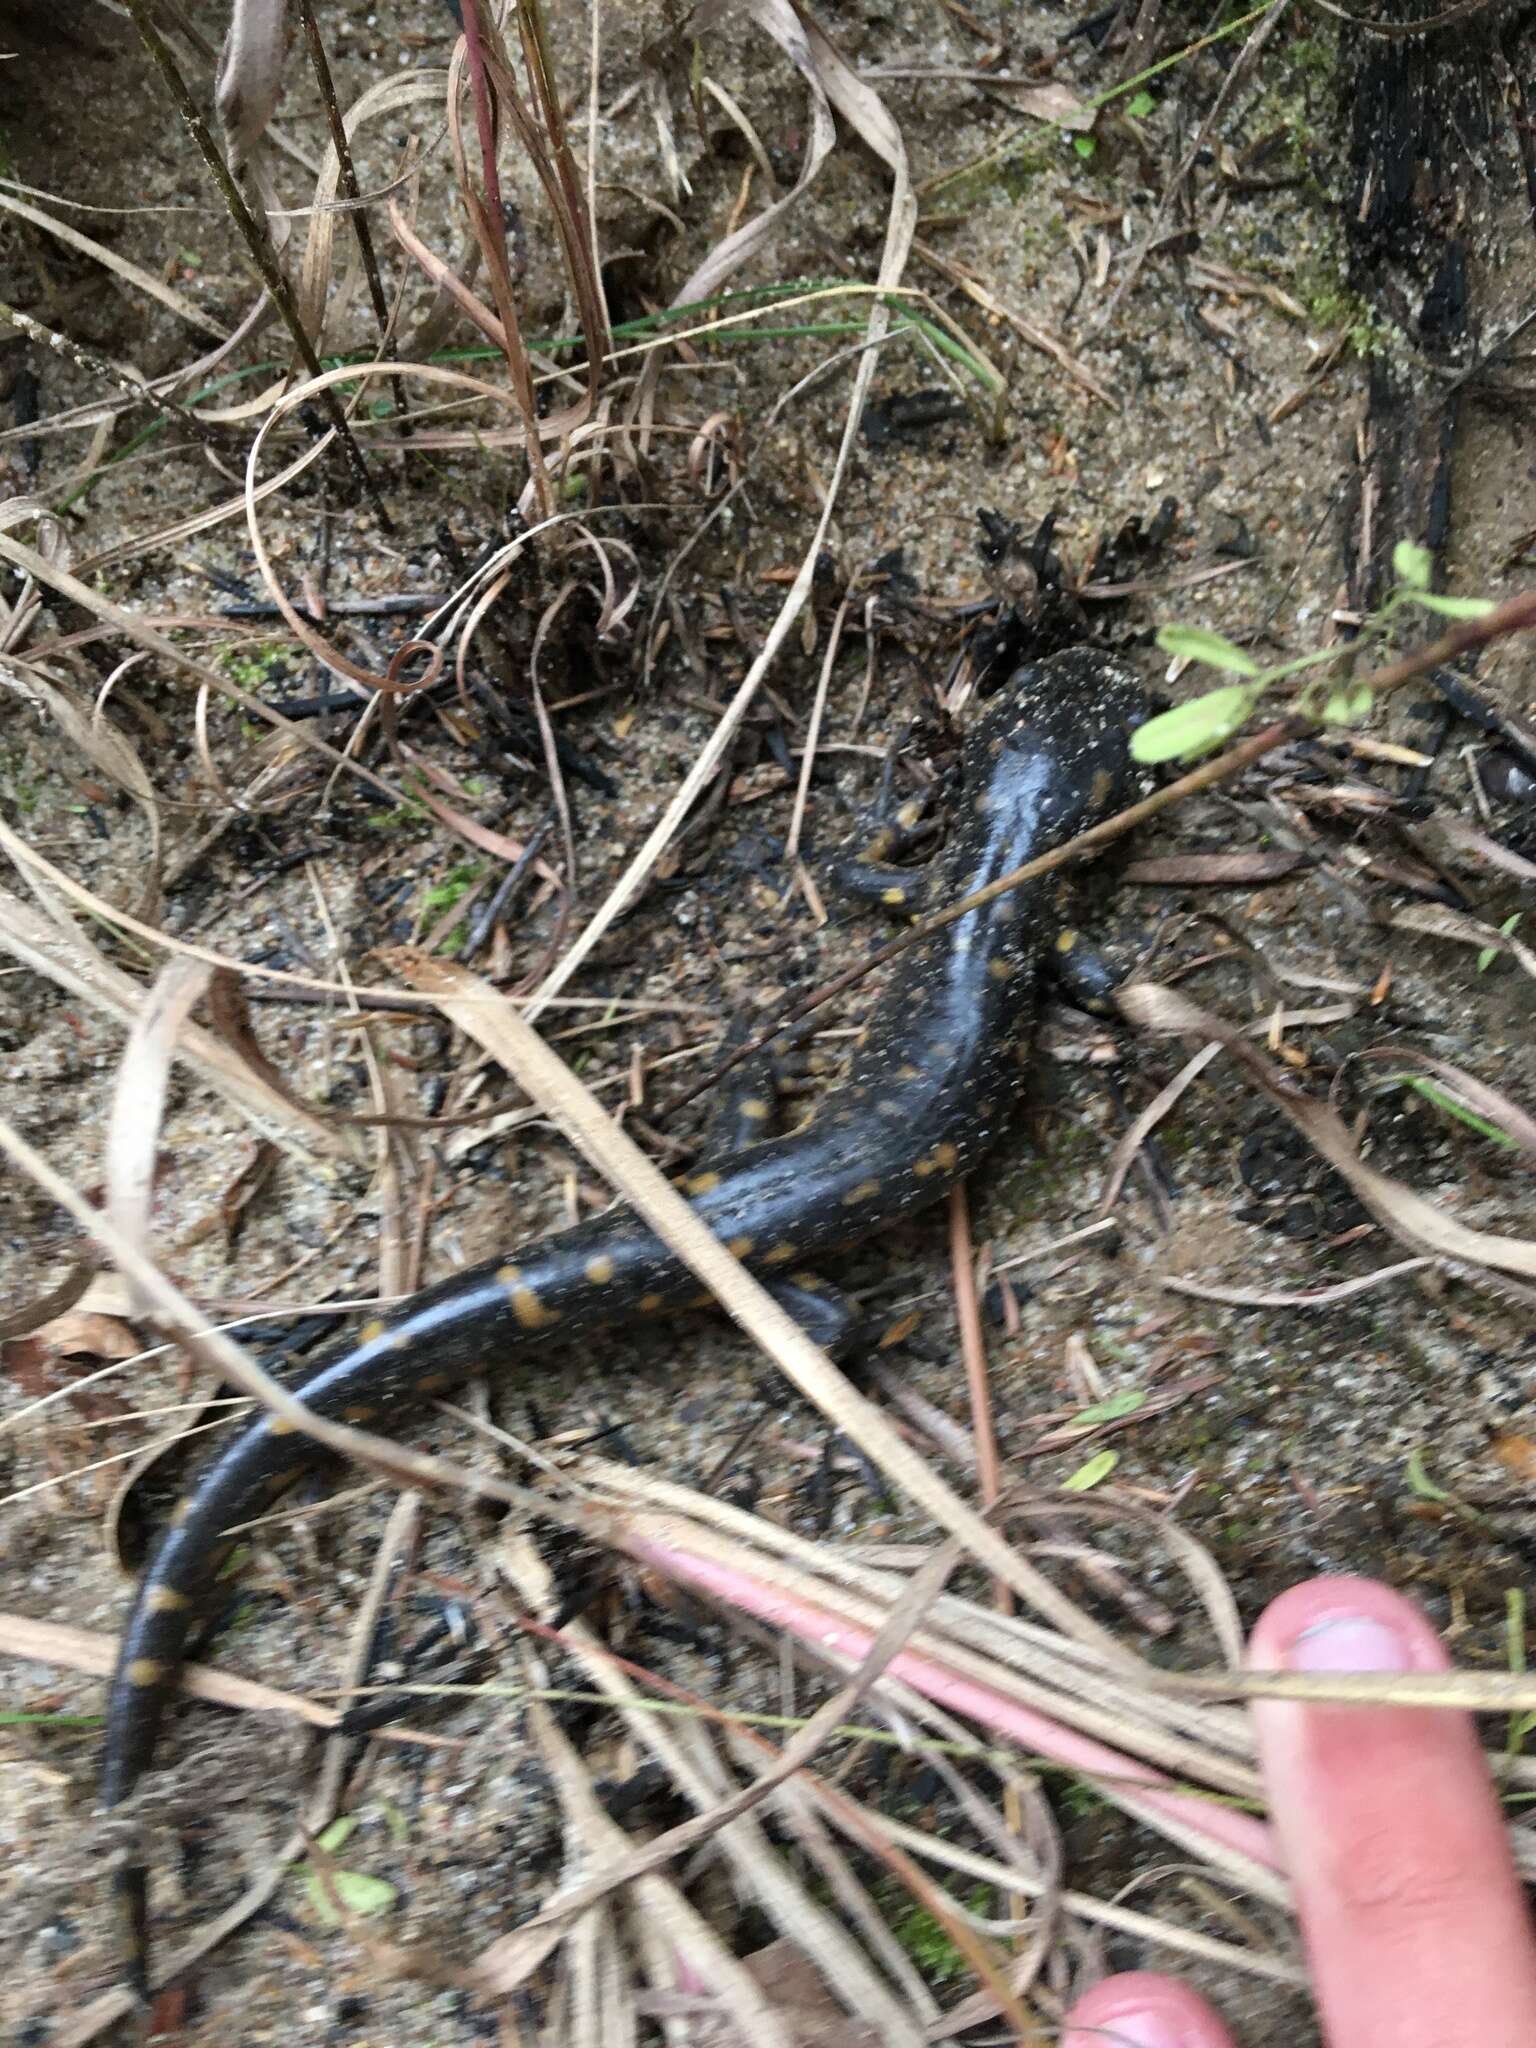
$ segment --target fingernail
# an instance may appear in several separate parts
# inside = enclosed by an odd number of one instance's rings
[[[1389,1625],[1371,1616],[1345,1613],[1326,1618],[1296,1637],[1286,1661],[1292,1670],[1309,1673],[1406,1672],[1413,1668],[1411,1648]]]
[[[1190,2048],[1190,2037],[1179,2023],[1163,2011],[1147,2007],[1138,2007],[1124,2012],[1097,2016],[1091,2025],[1070,2027],[1061,2048]]]

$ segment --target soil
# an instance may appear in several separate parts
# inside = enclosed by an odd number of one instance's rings
[[[856,579],[807,814],[811,845],[831,846],[899,743],[898,787],[940,767],[963,608],[992,599],[978,508],[1026,531],[1050,510],[1069,581],[1104,535],[1178,511],[1162,544],[1118,555],[1132,597],[1085,601],[1083,629],[1128,651],[1152,686],[1183,699],[1207,685],[1150,639],[1169,622],[1251,645],[1261,660],[1324,645],[1342,626],[1370,368],[1413,336],[1351,282],[1342,58],[1332,32],[1287,18],[1205,132],[1241,34],[1211,44],[1103,114],[1091,135],[1047,126],[972,72],[993,65],[1084,102],[1132,69],[1123,28],[1102,48],[1073,16],[1039,5],[836,4],[819,21],[899,124],[923,208],[908,280],[1000,368],[1003,398],[907,333],[881,348],[874,408],[840,485],[822,580],[729,767],[725,800],[691,832],[568,991],[590,1005],[550,1014],[550,1035],[619,1100],[645,1062],[647,1130],[659,1102],[706,1073],[726,1020],[847,966],[870,929],[835,906],[825,923],[783,859],[794,794],[774,750],[800,748],[839,600]],[[1406,1255],[1225,1063],[1176,1105],[1116,1208],[1120,1236],[1047,1253],[1020,1268],[1017,1328],[988,1331],[1000,1448],[1009,1476],[1050,1486],[1098,1447],[1118,1453],[1113,1483],[1177,1516],[1211,1550],[1249,1617],[1300,1574],[1369,1572],[1414,1592],[1471,1667],[1501,1665],[1536,1531],[1529,1503],[1536,1340],[1513,1290],[1424,1268],[1326,1307],[1242,1305],[1168,1292],[1166,1278],[1250,1295],[1300,1295],[1363,1276]],[[1132,958],[1241,1026],[1353,1118],[1375,1164],[1465,1223],[1516,1234],[1531,1163],[1401,1080],[1400,1055],[1425,1052],[1536,1102],[1529,977],[1392,916],[1450,890],[1467,913],[1496,928],[1533,904],[1531,882],[1435,835],[1436,816],[1536,858],[1530,783],[1508,778],[1495,738],[1401,691],[1358,743],[1346,734],[1267,763],[1262,774],[1163,815],[1130,856],[1299,851],[1292,871],[1262,884],[1095,882],[1084,922],[1103,923]],[[559,736],[615,793],[569,763],[576,907],[563,931],[541,886],[474,964],[515,986],[601,904],[711,732],[768,628],[829,488],[851,384],[850,362],[787,394],[855,337],[783,329],[862,319],[863,299],[777,315],[751,343],[701,341],[667,359],[656,397],[661,432],[621,486],[573,500],[640,596],[618,632],[578,587],[537,648]],[[264,1131],[177,1069],[165,1110],[152,1246],[181,1285],[220,1319],[317,1307],[423,1284],[606,1198],[548,1128],[524,1117],[429,1138],[405,1129],[323,1157],[286,1127]],[[372,949],[440,932],[484,906],[506,864],[427,814],[301,761],[268,807],[231,807],[276,755],[261,726],[163,665],[139,665],[113,683],[111,716],[151,775],[165,822],[163,930],[234,959],[364,986],[382,979]],[[94,440],[56,424],[111,390],[66,355],[0,340],[8,493],[56,507],[77,574],[277,708],[322,693],[323,672],[278,621],[225,620],[232,580],[261,597],[243,518],[144,543],[238,491],[249,424],[210,451],[140,411]],[[813,128],[805,81],[744,10],[694,30],[664,6],[602,17],[598,232],[614,320],[672,301],[707,252],[793,180]],[[256,296],[225,215],[129,24],[107,7],[11,9],[0,27],[0,191],[77,226],[229,330]],[[921,1535],[741,1338],[707,1319],[586,1355],[553,1354],[476,1398],[520,1440],[621,1427],[624,1453],[815,1533]],[[565,1849],[558,1802],[517,1713],[467,1698],[432,1709],[440,1749],[376,1745],[348,1804],[347,1864],[396,1888],[386,1938],[451,1966],[518,1922],[554,1888]],[[29,1413],[37,1396],[130,1349],[143,1328],[103,1275],[63,1357],[12,1342],[0,1375],[0,1607],[112,1637],[128,1598],[103,1530],[124,1464],[166,1434],[191,1370],[167,1350]],[[93,1800],[101,1680],[9,1662],[2,1734],[6,2039],[41,2046],[113,1977],[113,1934]],[[427,447],[384,428],[364,437],[389,520],[321,463],[267,505],[262,528],[286,590],[338,599],[444,590],[506,528],[526,472],[517,446]],[[200,1972],[179,2016],[187,2041],[387,2043],[503,2039],[462,1991],[390,1979],[365,1942],[328,1929],[314,1889],[295,1876]],[[1090,1222],[1124,1127],[1188,1057],[1180,1044],[1052,1008],[1026,1106],[971,1196],[974,1232],[999,1264]],[[158,1926],[174,1931],[227,1904],[292,1827],[309,1747],[288,1725],[191,1706],[174,1717],[153,1791]],[[297,1692],[337,1684],[390,1497],[327,1494],[257,1531],[216,1654],[231,1667]],[[321,1110],[443,1114],[510,1093],[441,1026],[393,1014],[366,1027],[280,983],[256,988],[251,1017],[268,1059]],[[0,1095],[6,1116],[76,1186],[100,1193],[103,1135],[123,1057],[120,1022],[35,971],[0,974]],[[60,870],[123,909],[143,906],[153,847],[145,814],[33,704],[0,694],[0,776],[9,826]],[[1449,589],[1490,597],[1516,589],[1536,529],[1536,444],[1519,359],[1472,383],[1459,413],[1445,554]],[[4,298],[97,353],[156,376],[210,344],[138,287],[17,212],[0,213]],[[406,711],[399,738],[485,834],[525,844],[551,815],[537,729],[499,727],[479,695]],[[847,128],[731,288],[791,279],[870,281],[889,182]],[[1471,336],[1484,349],[1532,304],[1531,197],[1511,123],[1468,141]],[[842,1263],[873,1310],[925,1316],[897,1368],[925,1398],[964,1422],[942,1223],[930,1220]],[[621,1581],[605,1610],[616,1644],[725,1703],[778,1704],[768,1672],[710,1617],[662,1621]],[[357,173],[366,193],[399,179],[408,139],[422,152],[415,231],[461,270],[467,250],[438,94],[363,127]],[[1226,1934],[1105,1808],[1062,1807],[1072,1882]],[[444,65],[448,18],[389,3],[325,25],[343,107],[386,78]],[[502,151],[521,316],[533,338],[572,334],[576,318],[536,180],[514,148]],[[0,1181],[5,1300],[38,1300],[78,1250],[74,1226],[22,1175]],[[524,707],[535,621],[592,559],[535,547],[496,617],[499,649],[479,647],[480,676]],[[435,1597],[494,1579],[481,1519],[432,1513],[399,1627],[408,1642]],[[318,94],[296,48],[267,161],[280,204],[302,208],[326,137]],[[1191,1389],[1168,1406],[1062,1452],[1036,1442],[1089,1399],[1070,1340],[1085,1339],[1105,1390]],[[556,71],[584,151],[589,20],[550,9]],[[1472,678],[1493,706],[1536,719],[1529,643],[1504,643]],[[1255,2044],[1308,2038],[1299,2003],[1214,1983]],[[747,482],[677,573],[645,678],[652,605],[731,461]],[[1015,335],[955,289],[953,268],[1058,337],[1080,374]],[[173,1446],[131,1498],[123,1538],[132,1550],[198,1449]],[[413,626],[388,615],[333,619],[339,645],[381,665]],[[413,333],[432,297],[372,206],[389,285]],[[109,635],[55,655],[88,704],[127,650]],[[490,1454],[456,1410],[412,1423],[410,1438],[468,1459]],[[374,338],[361,289],[337,296],[326,349],[369,348]],[[142,983],[150,948],[87,924],[103,954]],[[1179,1663],[1211,1648],[1194,1621],[1142,1650]],[[84,633],[84,611],[50,603],[29,645]],[[822,1019],[832,1055],[870,1000],[867,984]],[[1156,16],[1151,55],[1171,53],[1212,25]],[[884,1794],[905,1810],[927,1798],[919,1773],[894,1769]],[[721,1895],[716,1916],[745,1952],[758,1926]],[[600,1715],[567,1727],[596,1756],[612,1740]],[[1199,146],[1180,204],[1159,214],[1174,167]],[[1141,1559],[1145,1591],[1178,1602],[1181,1582]],[[1511,77],[1531,53],[1518,21],[1504,40]],[[312,728],[345,747],[356,707]],[[373,726],[365,760],[399,786]]]

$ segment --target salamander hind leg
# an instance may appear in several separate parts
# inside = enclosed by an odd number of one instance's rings
[[[764,1282],[768,1292],[820,1348],[837,1361],[846,1358],[860,1337],[862,1327],[856,1310],[848,1298],[810,1272],[797,1272],[789,1277]]]
[[[750,1148],[775,1134],[784,1096],[800,1091],[808,1076],[806,1055],[777,1039],[747,1057],[723,1077],[714,1094],[702,1137],[700,1158],[715,1165],[729,1163]],[[726,1034],[723,1051],[729,1052],[748,1040],[762,1028],[761,1020],[751,1011],[738,1012]]]

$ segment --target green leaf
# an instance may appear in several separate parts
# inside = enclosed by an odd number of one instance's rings
[[[1406,1465],[1407,1482],[1411,1491],[1418,1497],[1440,1503],[1452,1503],[1455,1497],[1431,1480],[1424,1469],[1422,1448],[1415,1448],[1409,1455]]]
[[[343,1914],[372,1917],[390,1910],[399,1897],[397,1888],[386,1880],[365,1873],[341,1869],[332,1872],[329,1889],[317,1869],[307,1867],[305,1873],[306,1892],[316,1919],[328,1929],[342,1925]]]
[[[1157,102],[1151,94],[1143,90],[1137,92],[1129,103],[1126,110],[1129,116],[1139,119],[1147,117],[1156,110]]]
[[[1135,1413],[1145,1404],[1147,1397],[1145,1390],[1128,1387],[1099,1402],[1081,1410],[1072,1419],[1072,1425],[1089,1427],[1122,1419]]]
[[[1502,952],[1502,948],[1486,947],[1479,952],[1476,959],[1476,971],[1480,974],[1487,971]],[[1499,928],[1501,935],[1507,937],[1513,934],[1520,922],[1523,913],[1517,912],[1506,919]]]
[[[1471,1110],[1433,1082],[1420,1076],[1401,1074],[1389,1078],[1406,1085],[1447,1114],[1462,1122],[1489,1140],[1507,1149],[1517,1149],[1516,1141],[1496,1125]]]
[[[1146,722],[1132,734],[1132,756],[1142,764],[1154,764],[1201,752],[1219,744],[1245,720],[1258,693],[1252,686],[1228,685],[1196,698]]]
[[[1494,602],[1488,599],[1446,596],[1416,590],[1407,594],[1410,601],[1433,613],[1453,619],[1470,620],[1486,617],[1496,609]]]
[[[1362,724],[1369,718],[1373,703],[1373,693],[1369,685],[1362,682],[1345,685],[1329,694],[1323,706],[1322,715],[1326,722],[1345,725]]]
[[[305,1888],[316,1919],[328,1929],[341,1925],[343,1912],[368,1918],[389,1910],[398,1898],[398,1889],[388,1881],[360,1872],[339,1869],[330,1873],[329,1886],[319,1869],[310,1864],[304,1870]],[[318,1847],[329,1855],[341,1850],[358,1826],[357,1815],[338,1816],[316,1839]]]
[[[1159,629],[1155,643],[1166,653],[1244,676],[1255,677],[1262,673],[1258,662],[1244,650],[1222,636],[1199,628],[1174,626]]]
[[[1427,590],[1430,584],[1433,568],[1433,559],[1429,550],[1408,541],[1400,541],[1394,547],[1392,557],[1393,572],[1400,585],[1412,590]]]
[[[1118,1451],[1106,1449],[1097,1453],[1061,1483],[1062,1489],[1079,1493],[1091,1490],[1106,1480],[1119,1463],[1120,1455]]]
[[[1073,138],[1073,147],[1077,154],[1085,160],[1090,159],[1096,151],[1096,139],[1090,135],[1078,135]]]

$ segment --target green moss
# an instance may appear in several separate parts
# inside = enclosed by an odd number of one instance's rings
[[[18,749],[0,752],[0,793],[20,816],[29,816],[37,810],[41,797],[42,779],[26,771],[24,754]]]
[[[970,1964],[935,1918],[926,1909],[909,1903],[905,1911],[898,1914],[893,1926],[894,1934],[930,1986],[943,1985],[969,1975]],[[972,1913],[985,1914],[992,1908],[992,1893],[988,1887],[978,1885],[969,1893],[963,1905]]]
[[[275,641],[252,647],[243,645],[226,648],[218,657],[220,664],[242,688],[253,691],[264,687],[275,674],[284,671],[292,650],[285,642]]]

